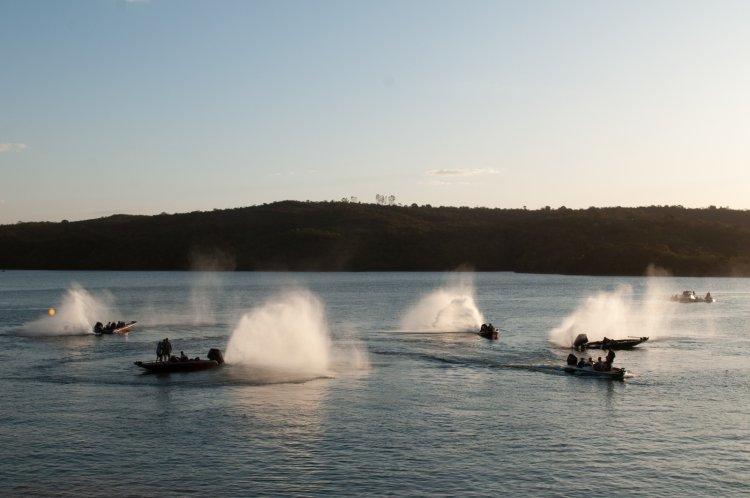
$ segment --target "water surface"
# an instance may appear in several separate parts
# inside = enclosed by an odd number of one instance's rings
[[[9,495],[92,496],[182,496],[190,494],[220,496],[457,496],[568,496],[605,493],[632,496],[749,496],[750,441],[748,335],[745,319],[750,315],[749,279],[603,278],[480,273],[459,278],[439,273],[251,273],[37,272],[5,271],[0,274],[0,487]],[[211,346],[225,349],[245,314],[281,299],[291,289],[301,289],[320,301],[329,345],[325,371],[300,371],[298,364],[274,357],[266,348],[281,328],[298,328],[299,356],[322,345],[304,333],[313,326],[307,309],[280,318],[279,330],[265,322],[247,342],[270,366],[232,364],[215,371],[165,375],[144,374],[132,362],[153,359],[156,342],[168,336],[176,350],[203,357]],[[551,331],[572,325],[580,324],[593,340],[592,324],[634,336],[649,335],[651,340],[634,350],[618,352],[616,363],[633,373],[623,382],[570,377],[560,368],[570,350],[550,341]],[[424,298],[442,288],[472,291],[475,309],[503,331],[497,343],[455,330],[405,330],[403,319]],[[80,328],[81,314],[86,321],[139,320],[138,328],[126,336],[95,336]],[[669,303],[668,296],[686,289],[714,294],[716,304]]]

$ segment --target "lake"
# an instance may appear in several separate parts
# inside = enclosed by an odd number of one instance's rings
[[[269,273],[0,271],[0,487],[5,495],[66,496],[573,496],[604,493],[625,496],[750,496],[750,370],[747,319],[750,314],[750,279],[583,277],[497,273]],[[630,371],[624,382],[566,375],[561,369],[576,333],[587,333],[590,339],[648,336],[649,340],[631,351],[618,351],[614,364]],[[146,373],[133,362],[155,360],[156,343],[168,336],[176,354],[204,357],[210,348],[221,348],[228,363],[216,370],[160,375]],[[95,321],[138,320],[130,334],[96,336],[90,332]],[[716,303],[679,304],[668,298],[687,289],[714,295]],[[502,330],[498,342],[481,338],[469,330],[489,321]]]

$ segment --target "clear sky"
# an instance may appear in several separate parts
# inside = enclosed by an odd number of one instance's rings
[[[379,0],[375,1],[0,0],[0,222],[80,220],[118,213],[157,214],[247,206],[280,200],[335,200],[351,196],[373,203],[377,194],[394,195],[397,203],[518,208],[664,205],[750,207],[750,1],[578,1]]]

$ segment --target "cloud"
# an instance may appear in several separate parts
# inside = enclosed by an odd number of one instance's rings
[[[433,180],[425,183],[425,184],[431,186],[441,187],[445,186],[449,186],[453,187],[457,185],[472,185],[472,183],[467,181],[450,181],[437,180]]]
[[[28,145],[19,143],[0,143],[0,152],[22,151],[28,148]]]
[[[475,176],[497,174],[500,172],[496,169],[490,168],[462,168],[452,169],[444,168],[442,169],[438,169],[427,171],[427,176],[444,177],[456,177]]]

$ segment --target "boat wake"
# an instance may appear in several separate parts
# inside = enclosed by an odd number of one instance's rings
[[[432,332],[449,331],[462,332],[479,330],[480,325],[484,322],[484,318],[477,306],[474,299],[474,287],[470,277],[462,273],[459,281],[431,292],[407,310],[401,322],[401,330],[409,332]]]
[[[668,331],[673,314],[667,301],[663,300],[663,290],[650,278],[645,300],[636,300],[632,287],[623,285],[611,292],[600,292],[587,298],[555,328],[549,332],[549,341],[561,347],[570,348],[578,334],[586,334],[590,341],[599,341],[606,337],[610,339],[623,339],[633,337],[645,337],[653,338]]]
[[[275,296],[251,310],[242,317],[232,333],[227,345],[225,357],[227,364],[245,367],[245,372],[273,372],[288,381],[332,376],[341,371],[366,370],[369,366],[366,352],[357,339],[351,335],[335,343],[331,340],[325,308],[321,300],[309,290],[294,289]]]
[[[97,299],[77,284],[73,284],[63,297],[62,301],[57,308],[50,308],[47,315],[26,323],[18,330],[18,335],[31,336],[50,336],[83,335],[93,334],[93,325],[102,318],[114,314],[119,316],[113,309],[112,304],[114,300],[110,294],[106,293],[103,298]]]

